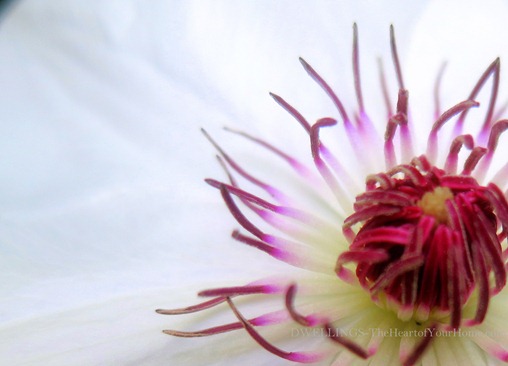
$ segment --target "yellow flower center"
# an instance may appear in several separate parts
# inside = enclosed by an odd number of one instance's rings
[[[437,223],[443,224],[447,224],[449,218],[447,209],[445,203],[448,200],[454,198],[452,191],[447,187],[437,187],[432,191],[425,193],[417,204],[417,206],[421,207],[424,213],[424,214],[432,216],[437,220]]]

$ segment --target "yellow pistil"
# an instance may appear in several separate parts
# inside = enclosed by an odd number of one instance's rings
[[[448,199],[453,199],[453,193],[449,188],[445,187],[436,187],[433,191],[425,193],[417,204],[423,211],[426,215],[430,215],[437,219],[437,223],[444,224],[448,224],[448,212],[445,203]]]

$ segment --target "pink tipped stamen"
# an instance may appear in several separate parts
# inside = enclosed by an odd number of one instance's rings
[[[277,294],[281,293],[282,289],[279,285],[249,285],[247,286],[243,286],[227,287],[203,290],[198,293],[198,296],[205,297],[228,297],[244,295],[261,294]]]
[[[257,138],[245,132],[229,128],[225,128],[226,131],[239,135],[259,145],[278,156],[284,160],[299,174],[306,179],[313,178],[313,173],[303,164],[293,157],[278,148],[259,138]]]
[[[307,226],[316,229],[331,231],[336,231],[330,225],[319,218],[308,213],[291,207],[288,207],[275,205],[235,186],[227,184],[211,179],[205,179],[206,183],[219,190],[224,189],[230,194],[237,196],[244,202],[248,202],[262,208],[282,216],[293,219],[301,226]],[[240,211],[233,201],[229,201],[231,208],[234,208],[235,212]],[[266,215],[260,214],[261,218],[267,219]],[[244,216],[245,220],[248,221],[241,211],[239,216]]]
[[[491,129],[487,144],[487,153],[482,160],[478,169],[477,177],[481,181],[484,179],[487,172],[490,167],[492,160],[494,154],[498,145],[499,139],[504,132],[508,129],[508,120],[504,119],[505,120],[500,120],[493,125]]]
[[[285,240],[272,237],[273,245],[269,244],[268,243],[242,234],[237,230],[232,232],[232,237],[236,240],[242,243],[262,251],[275,258],[276,259],[297,267],[318,271],[325,269],[321,263],[316,263],[316,258],[311,257],[308,248]]]
[[[385,161],[386,169],[390,169],[397,164],[397,161],[395,153],[393,141],[395,134],[397,128],[401,122],[402,117],[399,115],[395,115],[390,118],[386,126],[385,135],[384,134],[385,142],[384,149]]]
[[[492,62],[482,75],[468,97],[469,101],[475,99],[489,77],[493,74],[493,80],[491,94],[484,123],[479,135],[479,143],[481,144],[485,143],[486,134],[492,121],[492,117],[497,97],[499,84],[500,72],[500,59],[498,58]],[[459,117],[454,128],[454,135],[458,135],[462,133],[462,129],[468,110],[464,110]]]
[[[282,259],[284,256],[284,252],[280,249],[272,246],[262,241],[246,236],[242,234],[237,230],[232,232],[232,237],[236,240],[243,243],[260,250],[278,259]]]
[[[301,63],[305,70],[318,85],[322,88],[332,101],[337,109],[343,121],[346,126],[351,124],[351,121],[342,103],[333,90],[329,85],[304,59],[300,57],[299,59]]]
[[[443,113],[436,121],[432,127],[431,131],[428,138],[427,151],[426,155],[430,162],[436,162],[438,143],[437,138],[437,134],[444,124],[449,121],[452,117],[473,107],[479,106],[479,103],[471,100],[466,100],[452,107]]]
[[[479,162],[482,157],[487,153],[487,149],[482,147],[474,147],[471,152],[469,156],[466,160],[464,164],[464,167],[462,172],[461,175],[470,175],[473,171]]]
[[[399,90],[397,105],[397,113],[390,118],[387,124],[385,135],[385,160],[387,169],[391,168],[397,164],[393,143],[393,141],[397,127],[400,127],[401,141],[402,160],[408,162],[413,155],[413,150],[410,132],[408,128],[408,119],[407,115],[408,111],[408,92],[404,88]]]
[[[492,119],[493,121],[497,121],[501,119],[501,118],[505,113],[508,108],[508,100],[501,105],[501,106],[496,109],[493,115]]]
[[[297,284],[291,284],[288,288],[286,292],[285,301],[286,308],[291,318],[298,323],[303,326],[312,327],[318,325],[323,324],[328,320],[315,315],[311,315],[305,316],[299,313],[295,308],[295,303],[294,305],[296,294],[297,288]]]
[[[234,160],[203,130],[206,137],[219,153],[219,162],[225,170],[229,184],[208,178],[206,182],[219,191],[232,216],[247,233],[234,230],[231,236],[237,241],[261,251],[285,263],[327,275],[334,269],[338,279],[364,290],[378,306],[395,313],[400,320],[424,324],[425,334],[412,348],[407,346],[409,338],[401,337],[399,360],[405,366],[417,364],[428,349],[438,329],[455,330],[484,322],[492,298],[506,287],[508,268],[508,203],[504,192],[508,179],[508,162],[496,173],[491,183],[483,183],[502,135],[508,128],[508,119],[496,122],[498,113],[508,106],[495,110],[500,78],[500,62],[497,58],[484,72],[466,100],[441,113],[440,88],[446,64],[441,65],[434,87],[435,120],[428,137],[426,155],[415,156],[409,119],[408,92],[405,88],[393,26],[389,29],[391,53],[399,90],[394,114],[383,67],[379,60],[379,75],[388,117],[384,142],[385,172],[367,175],[364,190],[342,164],[343,156],[334,155],[320,140],[321,128],[337,125],[335,118],[321,118],[312,126],[302,114],[278,95],[270,93],[271,97],[299,123],[309,135],[311,153],[317,174],[292,156],[264,140],[238,130],[225,129],[249,140],[281,159],[309,183],[313,193],[319,193],[321,177],[336,197],[338,204],[330,204],[338,220],[330,223],[296,208],[284,192],[250,174]],[[348,320],[336,309],[337,319],[329,319],[328,312],[304,311],[313,305],[308,297],[299,312],[296,302],[297,284],[284,280],[256,281],[243,286],[221,287],[203,290],[197,294],[212,299],[192,306],[172,310],[158,309],[159,314],[172,315],[199,312],[226,302],[238,321],[195,331],[163,330],[167,334],[180,337],[202,337],[229,332],[243,328],[262,348],[283,359],[303,363],[319,362],[330,354],[318,352],[289,352],[278,348],[262,336],[255,327],[273,325],[292,320],[304,327],[317,327],[333,341],[361,359],[369,359],[382,343],[381,337],[372,337],[367,348],[347,338],[333,324]],[[304,59],[299,59],[305,70],[331,100],[338,111],[360,170],[372,172],[369,165],[379,157],[368,154],[379,148],[379,137],[366,113],[361,83],[358,35],[358,28],[354,23],[352,62],[357,111],[353,111],[354,120],[350,119],[343,104],[327,82]],[[272,295],[285,295],[285,308],[246,320],[231,298],[239,297],[266,298]],[[474,100],[492,75],[492,88],[484,122],[477,136],[461,133],[469,109],[480,105]],[[438,138],[444,125],[458,114],[451,136],[452,141],[443,169],[435,165],[441,153]],[[486,336],[470,338],[492,356],[508,362],[508,352]],[[274,198],[275,204],[240,187],[233,174],[260,188]],[[340,242],[340,237],[349,240],[348,250],[330,255],[332,246]],[[462,171],[458,174],[459,155],[465,157]],[[261,219],[253,222],[249,217],[253,212]],[[281,235],[271,233],[265,227],[277,229]],[[351,208],[351,198],[359,192],[355,200]],[[466,304],[473,307],[471,312],[465,310]],[[387,317],[382,327],[391,324]],[[393,146],[400,141],[400,151]],[[342,222],[342,235],[337,229]],[[299,293],[299,299],[309,294]],[[335,362],[345,361],[341,356]]]
[[[203,128],[201,131],[210,142],[216,149],[222,157],[234,170],[248,181],[259,187],[263,189],[273,197],[280,202],[288,202],[286,195],[277,189],[270,185],[261,181],[248,173],[227,154],[211,137]]]
[[[296,253],[307,252],[306,248],[303,246],[275,236],[266,234],[262,231],[249,220],[246,217],[240,210],[232,198],[230,192],[235,187],[228,187],[223,184],[220,188],[223,198],[228,208],[235,219],[242,227],[261,240],[255,246],[255,242],[242,239],[235,231],[234,234],[235,236],[245,243],[256,247],[261,250],[266,252],[274,257],[301,267],[305,267],[307,265],[311,265],[312,261],[302,261],[300,256],[288,254],[291,253]]]
[[[491,338],[488,334],[482,332],[478,332],[472,339],[478,346],[495,359],[497,359],[504,362],[508,362],[508,350],[502,346],[495,340]]]
[[[433,325],[430,327],[426,328],[424,337],[415,347],[409,355],[403,362],[403,366],[413,366],[423,355],[430,345],[433,339],[437,329],[437,325]]]
[[[238,223],[245,229],[255,236],[262,240],[266,237],[266,234],[262,231],[250,221],[246,217],[240,210],[236,204],[234,203],[233,199],[230,194],[228,189],[224,185],[220,187],[221,194],[226,205],[233,216]]]
[[[385,74],[383,63],[381,58],[378,58],[378,63],[379,77],[382,93],[388,119],[393,115],[392,101],[391,101]]]
[[[357,185],[353,180],[348,172],[342,165],[339,161],[326,147],[321,141],[319,141],[318,148],[324,159],[334,169],[336,174],[341,180],[345,186],[351,187],[355,187]],[[304,128],[306,132],[310,135],[312,134],[312,127],[304,117],[292,106],[288,103],[281,97],[273,93],[270,93],[270,96],[285,110]]]
[[[317,353],[293,352],[288,352],[276,347],[270,343],[259,334],[253,327],[251,323],[246,319],[243,316],[236,307],[230,298],[228,298],[227,301],[230,307],[237,318],[242,324],[244,328],[253,339],[262,347],[269,352],[281,358],[296,362],[305,363],[311,363],[316,362],[322,359],[324,355]]]
[[[359,55],[358,36],[358,28],[356,23],[354,23],[353,28],[353,72],[355,89],[358,105],[360,115],[365,113],[361,84],[360,75]]]
[[[301,126],[310,134],[311,127],[310,123],[306,120],[300,112],[299,112],[292,106],[288,103],[281,97],[275,94],[270,92],[270,96],[285,110],[294,118],[298,121]]]
[[[374,283],[370,289],[370,292],[374,295],[389,285],[389,283],[399,276],[406,274],[406,273],[417,269],[421,267],[424,262],[425,258],[421,255],[414,255],[414,256],[402,259],[395,263],[390,264],[386,269],[385,273],[378,277],[377,281]]]
[[[366,350],[361,346],[349,339],[340,334],[330,323],[326,323],[324,326],[327,335],[331,340],[347,349],[354,354],[363,359],[369,358],[372,354],[367,350]]]
[[[360,137],[361,132],[353,125],[342,103],[333,90],[315,70],[302,58],[300,58],[300,62],[306,71],[311,77],[327,94],[337,109],[344,124],[345,130],[348,136],[348,139],[357,156],[365,164],[367,165],[370,157],[362,154],[363,148]],[[360,123],[367,122],[366,118],[364,122],[359,119]]]
[[[330,118],[324,118],[319,120],[312,126],[310,138],[311,140],[311,150],[315,165],[325,182],[326,182],[337,199],[342,210],[346,213],[349,203],[348,197],[349,195],[336,179],[324,161],[321,157],[319,146],[320,148],[319,130],[323,127],[327,127],[335,125],[336,121]]]
[[[198,312],[214,307],[226,301],[225,297],[219,297],[214,299],[203,302],[199,304],[183,308],[175,309],[157,309],[156,312],[163,315],[178,315],[191,313]]]
[[[243,324],[240,322],[231,323],[222,325],[196,331],[163,330],[163,333],[170,335],[179,337],[190,338],[212,336],[218,334],[230,332],[236,330],[243,328]],[[279,324],[287,319],[280,311],[278,312],[269,313],[258,317],[254,318],[248,320],[248,322],[254,326],[266,326],[270,325]],[[223,299],[226,301],[226,298]]]
[[[470,150],[474,147],[474,141],[472,135],[460,135],[455,138],[452,143],[450,149],[445,165],[445,170],[448,174],[452,174],[452,175],[456,174],[457,170],[458,160],[458,155],[460,151],[463,146]]]
[[[411,133],[409,129],[408,116],[408,91],[405,89],[399,89],[399,92],[397,106],[397,114],[401,116],[399,123],[400,128],[401,142],[402,162],[407,163],[414,155],[412,138],[411,137]]]
[[[439,70],[435,81],[434,88],[434,107],[435,105],[434,114],[434,118],[435,120],[439,118],[439,117],[442,113],[441,104],[440,91],[443,77],[447,66],[447,62],[444,62],[441,66]]]
[[[402,73],[399,60],[396,42],[395,33],[393,25],[391,25],[390,28],[390,43],[391,49],[392,59],[395,69],[399,89],[405,89]]]

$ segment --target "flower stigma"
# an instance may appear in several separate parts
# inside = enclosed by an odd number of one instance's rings
[[[390,29],[390,45],[398,89],[397,100],[393,107],[383,66],[379,63],[381,88],[388,117],[382,137],[366,113],[360,79],[358,28],[353,24],[353,76],[357,105],[353,120],[333,89],[309,63],[300,58],[303,68],[334,104],[350,145],[348,152],[337,154],[319,137],[322,129],[340,124],[334,118],[324,117],[311,124],[296,108],[274,93],[269,95],[307,132],[313,166],[303,163],[287,152],[264,140],[242,131],[226,129],[272,154],[286,165],[308,187],[309,197],[316,197],[334,212],[330,221],[325,213],[311,211],[284,190],[260,179],[237,162],[203,129],[204,134],[217,151],[227,180],[205,179],[206,183],[218,190],[226,206],[241,229],[234,229],[232,239],[268,254],[273,258],[304,270],[301,277],[268,278],[241,285],[203,290],[198,295],[209,299],[198,304],[178,309],[157,309],[158,314],[173,315],[193,313],[217,307],[231,310],[236,321],[195,331],[163,330],[167,334],[179,337],[204,337],[243,329],[261,347],[280,358],[294,362],[339,365],[364,360],[385,364],[389,358],[404,366],[422,364],[445,364],[439,357],[456,357],[458,364],[487,365],[490,359],[508,362],[508,338],[489,334],[504,331],[506,323],[488,321],[489,316],[501,319],[504,313],[495,302],[505,294],[507,258],[508,206],[505,191],[508,178],[508,164],[497,170],[491,164],[501,136],[508,128],[508,120],[496,118],[505,110],[496,106],[500,74],[500,59],[494,60],[481,76],[467,98],[444,111],[440,110],[438,91],[444,68],[438,74],[435,91],[436,116],[428,135],[425,153],[420,152],[408,111],[409,92],[405,87],[392,25]],[[287,351],[270,343],[270,330],[278,328],[289,332],[308,330],[318,331],[324,339],[316,350]],[[480,105],[475,99],[490,78],[492,86],[484,120],[476,134],[462,133],[469,110]],[[238,298],[271,299],[281,297],[279,309],[248,318],[241,311]],[[339,156],[347,156],[351,152],[359,168],[356,173]],[[442,126],[453,123],[448,143],[443,143]],[[262,190],[262,195],[242,187],[244,183]],[[444,332],[458,332],[464,336],[440,337]],[[365,183],[358,187],[358,178]]]

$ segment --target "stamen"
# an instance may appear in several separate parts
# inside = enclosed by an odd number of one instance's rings
[[[330,98],[336,107],[346,127],[350,125],[351,121],[347,114],[347,113],[342,103],[333,90],[315,70],[301,57],[299,59],[301,63],[305,70],[311,77],[326,93]]]
[[[470,108],[479,106],[479,103],[471,100],[466,100],[454,106],[443,113],[436,121],[432,127],[431,131],[428,138],[427,151],[426,155],[430,162],[436,162],[438,144],[437,139],[437,133],[441,128],[444,124],[457,114],[467,110]]]
[[[315,165],[325,181],[326,182],[337,199],[343,212],[346,212],[350,201],[348,199],[349,194],[338,182],[326,165],[320,155],[319,148],[320,144],[319,133],[320,128],[335,125],[336,121],[330,118],[324,118],[317,121],[311,128],[311,149]]]
[[[314,176],[312,172],[303,164],[293,157],[288,154],[265,141],[259,138],[257,138],[245,132],[233,129],[226,127],[225,130],[232,133],[239,135],[259,145],[272,152],[284,160],[298,173],[302,176],[307,179],[312,179]]]
[[[411,366],[415,364],[420,358],[424,353],[428,347],[429,347],[437,329],[437,325],[435,324],[425,329],[423,339],[419,342],[411,353],[403,362],[403,366]]]
[[[462,175],[470,175],[482,157],[487,153],[487,149],[482,147],[474,147],[469,156],[464,164],[464,168],[461,174]]]
[[[316,229],[317,228],[324,231],[336,231],[335,227],[315,216],[314,216],[307,212],[290,207],[276,205],[260,198],[237,187],[220,182],[213,179],[205,179],[206,183],[219,190],[224,189],[228,192],[238,197],[242,200],[245,200],[265,209],[286,217],[296,220],[299,224],[308,226]]]
[[[237,318],[242,324],[244,328],[253,339],[262,347],[268,351],[284,359],[296,362],[305,363],[310,363],[317,362],[323,358],[323,355],[318,353],[294,352],[288,352],[280,349],[274,346],[263,338],[243,316],[238,310],[230,298],[227,298],[227,301],[230,307]]]
[[[496,58],[489,66],[482,75],[468,97],[468,100],[474,100],[490,75],[493,75],[493,81],[490,99],[484,123],[478,137],[480,144],[484,144],[488,129],[492,121],[492,117],[497,97],[499,84],[500,72],[500,59]],[[457,120],[454,130],[454,135],[459,135],[461,133],[468,110],[464,110]]]
[[[283,239],[270,236],[271,245],[266,242],[251,238],[242,234],[236,229],[232,234],[233,238],[238,241],[260,250],[277,259],[284,262],[297,267],[311,270],[316,272],[320,272],[329,274],[329,270],[325,262],[326,258],[319,256],[312,255],[313,251],[312,248],[295,243],[293,243]]]
[[[403,155],[402,158],[403,161],[409,161],[413,154],[412,142],[408,128],[408,121],[407,117],[408,105],[408,92],[404,89],[400,89],[399,92],[397,106],[397,113],[389,119],[385,134],[385,158],[387,169],[391,168],[396,164],[395,151],[394,153],[393,140],[397,126],[400,126],[401,134],[401,150]]]
[[[275,94],[270,92],[269,95],[285,110],[298,121],[303,128],[310,134],[311,126],[305,118],[293,107],[288,103],[281,97]]]
[[[286,292],[285,302],[286,308],[292,319],[301,325],[309,327],[315,326],[319,324],[323,324],[328,320],[312,315],[304,316],[297,312],[294,306],[294,299],[295,301],[297,287],[296,284],[291,284],[288,288]]]
[[[378,58],[378,62],[379,76],[382,92],[384,103],[386,108],[387,114],[388,119],[393,115],[392,104],[388,90],[388,88],[385,75],[383,63],[381,58]]]
[[[399,89],[405,89],[399,59],[398,55],[396,42],[394,28],[392,24],[390,27],[390,43],[392,56],[392,60],[394,65],[397,79],[398,83]]]
[[[437,75],[434,86],[434,103],[435,107],[434,114],[434,119],[438,119],[442,112],[441,111],[441,107],[440,92],[442,80],[447,64],[447,62],[443,62],[443,63],[440,68]]]
[[[243,328],[243,324],[240,322],[235,322],[196,331],[193,331],[163,330],[163,333],[174,336],[187,338],[200,337],[210,336],[223,333],[229,332]],[[280,311],[270,313],[254,318],[248,320],[248,322],[254,326],[265,326],[269,325],[278,324],[287,319],[287,317]],[[223,299],[226,301],[226,298]]]
[[[245,229],[263,241],[267,234],[264,233],[247,219],[245,215],[240,211],[234,202],[228,190],[225,185],[220,187],[221,195],[229,210],[237,222]]]
[[[220,304],[227,300],[223,297],[219,297],[214,299],[203,302],[199,304],[183,308],[175,309],[157,309],[156,312],[163,315],[178,315],[192,313],[197,312],[211,308]]]
[[[349,173],[327,148],[324,145],[321,141],[318,142],[319,150],[327,162],[334,169],[336,174],[344,184],[345,186],[352,187],[356,187],[357,183],[354,181]],[[270,93],[273,99],[294,118],[295,118],[300,125],[304,128],[309,135],[311,134],[312,127],[304,117],[293,107],[282,98],[274,93]]]
[[[333,341],[341,345],[347,349],[354,354],[363,359],[366,359],[373,355],[372,353],[366,350],[361,346],[340,334],[336,330],[330,323],[326,323],[324,326],[327,336]]]
[[[493,339],[487,334],[483,332],[478,332],[472,340],[480,347],[491,356],[495,358],[504,362],[508,362],[508,350],[501,346],[498,342]]]
[[[472,259],[475,264],[475,280],[478,285],[478,302],[474,319],[467,322],[466,323],[467,326],[471,326],[482,323],[486,316],[489,303],[490,299],[489,282],[489,278],[486,266],[485,259],[479,247],[473,244],[472,249]]]
[[[479,167],[477,170],[477,174],[478,180],[483,181],[484,178],[489,168],[495,151],[498,145],[499,139],[502,134],[508,129],[508,120],[504,119],[497,122],[492,126],[489,137],[487,145],[488,150],[486,155],[481,162]]]
[[[238,230],[234,230],[232,234],[233,238],[243,243],[256,248],[278,259],[283,259],[285,253],[281,251],[281,249],[272,246],[262,241],[251,238],[241,234]]]
[[[359,57],[358,34],[358,28],[356,22],[353,25],[353,72],[355,89],[359,110],[359,112],[362,116],[365,112],[363,98],[362,93],[360,76],[359,65]]]
[[[350,247],[351,249],[363,247],[367,246],[372,243],[380,242],[384,242],[392,244],[397,244],[407,246],[409,246],[412,238],[411,232],[408,230],[404,230],[401,228],[380,227],[372,229],[367,232],[363,232],[358,234],[355,239],[354,243]]]
[[[282,192],[270,185],[259,180],[248,173],[235,162],[211,137],[204,129],[200,129],[205,136],[221,155],[232,168],[243,177],[253,184],[258,186],[263,189],[267,192],[273,197],[280,202],[287,202],[290,200]]]
[[[272,284],[273,285],[256,285],[244,286],[228,287],[203,290],[198,293],[198,296],[205,297],[214,297],[218,296],[223,297],[229,297],[242,295],[263,294],[276,294],[281,293],[282,289],[281,286],[276,285]]]
[[[472,149],[474,145],[473,137],[470,135],[460,135],[455,138],[451,144],[449,154],[446,161],[445,166],[445,171],[450,174],[456,174],[457,170],[458,159],[458,155],[463,145],[468,149]]]
[[[387,266],[385,272],[379,276],[377,280],[370,289],[371,294],[375,295],[384,288],[392,281],[397,277],[402,275],[406,273],[419,268],[424,262],[425,258],[421,255],[414,255],[414,256],[398,259],[400,261],[394,262]]]

